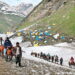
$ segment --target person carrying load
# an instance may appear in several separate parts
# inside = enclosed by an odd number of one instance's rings
[[[7,37],[4,43],[4,46],[5,48],[12,47],[12,44],[8,37]]]

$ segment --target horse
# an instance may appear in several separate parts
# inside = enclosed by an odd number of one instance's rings
[[[74,66],[75,66],[75,62],[73,63],[69,62],[69,67]]]
[[[31,55],[37,57],[39,55],[35,52],[31,52]]]
[[[50,61],[51,57],[52,56],[46,55],[46,54],[41,52],[40,54],[40,58],[44,59],[45,60]]]
[[[0,54],[1,56],[6,58],[8,56],[8,52],[7,54],[9,48],[10,48],[10,47],[7,48],[6,48],[2,45],[0,45]],[[12,60],[13,56],[15,56],[16,58],[15,52],[16,54],[15,50],[16,52],[15,47],[11,47],[11,48],[11,54],[10,55]]]

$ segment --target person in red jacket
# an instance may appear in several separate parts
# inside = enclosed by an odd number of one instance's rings
[[[72,63],[74,63],[74,58],[72,56],[70,59],[70,63],[74,64]]]

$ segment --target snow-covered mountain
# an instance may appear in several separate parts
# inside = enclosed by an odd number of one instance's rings
[[[19,5],[15,7],[15,10],[19,13],[20,13],[24,15],[28,15],[33,8],[33,5],[32,4],[28,4],[23,3],[19,4]]]
[[[0,10],[4,7],[6,6],[7,8],[9,5],[5,3],[0,1]]]
[[[22,20],[32,11],[33,7],[33,5],[31,4],[22,3],[16,6],[11,6],[5,3],[0,1],[0,32],[4,32],[9,31],[11,30],[11,32],[15,27],[16,29],[17,24],[18,26]],[[13,29],[12,29],[12,28],[13,28]]]
[[[24,17],[28,15],[30,12],[31,10],[32,12],[33,6],[34,5],[30,4],[22,3],[17,6],[9,6],[9,5],[5,3],[0,1],[0,12],[4,13],[5,14],[16,14],[14,15],[24,16]]]

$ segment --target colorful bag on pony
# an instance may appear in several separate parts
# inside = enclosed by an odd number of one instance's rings
[[[12,50],[8,49],[7,51],[7,55],[11,55],[12,54]]]

